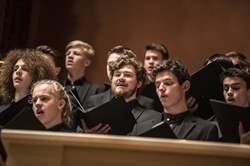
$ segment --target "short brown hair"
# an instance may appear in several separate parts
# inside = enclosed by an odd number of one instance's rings
[[[108,56],[108,58],[111,54],[115,53],[123,56],[127,56],[129,58],[136,58],[136,55],[130,48],[122,46],[123,45],[120,45],[116,46],[109,50],[107,54]]]
[[[110,64],[111,77],[113,77],[115,71],[121,68],[126,65],[132,65],[134,68],[136,72],[137,80],[140,81],[144,82],[146,77],[146,73],[144,68],[143,67],[141,63],[140,63],[136,60],[132,58],[120,57],[119,57],[115,63]]]

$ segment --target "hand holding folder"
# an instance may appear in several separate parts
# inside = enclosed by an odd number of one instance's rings
[[[113,98],[112,100],[96,108],[90,109],[80,115],[85,121],[89,129],[101,123],[102,124],[108,124],[111,128],[110,132],[108,133],[112,134],[125,135],[132,131],[133,128],[136,122],[136,121],[131,111],[131,109],[128,104],[127,104],[123,98]]]
[[[223,71],[223,69],[220,64],[216,62],[213,62],[208,65],[203,67],[198,71],[191,75],[191,86],[188,92],[188,96],[191,96],[195,98],[199,106],[197,110],[195,111],[195,115],[196,115],[204,119],[207,119],[214,115],[209,102],[209,99],[213,99],[222,100],[224,99],[223,94],[223,87],[220,81],[220,75]]]
[[[223,139],[223,141],[228,142],[233,142],[238,143],[240,142],[239,133],[239,123],[241,122],[245,131],[250,131],[250,108],[248,107],[241,107],[233,105],[220,101],[211,99],[210,102],[213,110],[215,114],[222,133]]]

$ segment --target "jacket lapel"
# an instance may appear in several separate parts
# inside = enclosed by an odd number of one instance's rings
[[[183,139],[187,138],[190,133],[191,133],[194,128],[195,128],[196,124],[195,120],[190,117],[186,118],[185,118],[181,125],[175,128],[174,131],[176,134],[178,138]]]
[[[90,85],[86,80],[83,85],[84,86],[80,86],[78,93],[78,95],[82,104],[84,104],[84,101],[86,101],[86,97],[89,95],[87,95],[90,88]]]

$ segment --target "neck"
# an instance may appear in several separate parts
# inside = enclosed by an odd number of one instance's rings
[[[168,108],[164,108],[164,112],[168,113],[172,115],[176,115],[180,113],[186,112],[188,109],[186,102],[187,101],[184,101],[180,102],[174,106]]]
[[[147,77],[150,82],[154,82],[153,76],[148,74]]]
[[[16,90],[14,98],[14,101],[17,102],[19,101],[28,95],[28,90]]]
[[[58,118],[53,120],[53,122],[50,122],[46,124],[44,124],[45,128],[48,129],[52,128],[57,125],[62,123],[63,122],[61,118],[62,117],[58,117]]]
[[[72,83],[77,80],[78,80],[83,77],[85,76],[85,72],[69,72],[67,77]]]
[[[126,97],[124,98],[126,102],[132,101],[132,100],[136,99],[136,93],[135,93],[129,97]]]

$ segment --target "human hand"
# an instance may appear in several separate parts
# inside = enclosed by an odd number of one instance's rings
[[[110,132],[111,126],[110,128],[109,124],[102,124],[100,123],[94,127],[90,129],[86,128],[88,129],[85,129],[85,133],[100,134],[108,134],[109,130]]]
[[[243,144],[250,144],[250,131],[246,132],[244,129],[242,122],[240,122],[239,125],[239,129],[240,143]]]

